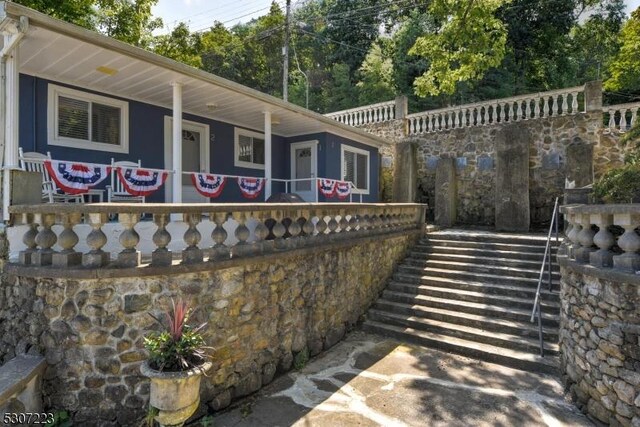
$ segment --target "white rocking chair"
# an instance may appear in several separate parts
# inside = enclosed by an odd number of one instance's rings
[[[117,167],[130,168],[132,167],[137,168],[141,168],[141,161],[136,162],[122,161],[115,162],[113,158],[111,160],[111,184],[107,188],[107,201],[110,202],[145,203],[145,196],[135,196],[128,193],[117,175]]]
[[[84,201],[82,195],[76,195],[66,194],[58,188],[55,182],[51,178],[44,164],[45,160],[52,160],[50,152],[45,155],[37,152],[23,152],[22,147],[19,147],[19,158],[20,166],[23,170],[31,172],[37,172],[41,174],[42,178],[42,200],[49,203],[60,202],[72,202],[81,203]]]

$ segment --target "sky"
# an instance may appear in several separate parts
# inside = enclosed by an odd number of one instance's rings
[[[153,9],[153,15],[163,18],[165,29],[159,33],[170,31],[178,23],[182,21],[188,22],[191,31],[206,30],[216,20],[222,22],[228,27],[266,14],[268,10],[272,0],[159,0],[157,4]],[[628,13],[640,6],[640,0],[626,0]],[[279,4],[284,5],[286,0],[277,0]]]

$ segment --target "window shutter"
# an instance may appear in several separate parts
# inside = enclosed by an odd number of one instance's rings
[[[64,137],[85,140],[89,140],[89,103],[85,101],[59,96],[58,99],[58,137]]]
[[[353,152],[346,151],[344,152],[343,179],[345,181],[349,181],[353,182],[355,178],[355,156]]]
[[[92,141],[97,142],[115,145],[120,145],[120,118],[121,114],[119,108],[96,103],[92,103]]]
[[[253,163],[263,165],[265,164],[265,143],[263,139],[253,138]]]
[[[367,189],[367,183],[368,167],[367,156],[362,154],[357,154],[357,163],[356,161],[357,170],[355,184],[358,189]]]

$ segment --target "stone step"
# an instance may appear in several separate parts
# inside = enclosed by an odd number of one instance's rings
[[[424,285],[455,289],[460,289],[481,292],[488,294],[504,295],[533,300],[535,296],[536,286],[522,286],[518,283],[514,284],[485,283],[472,280],[460,280],[443,277],[433,276],[414,275],[410,274],[396,273],[390,283],[398,283],[415,286]],[[543,282],[541,289],[541,293],[544,300],[559,301],[559,294],[556,292],[549,292],[547,282]]]
[[[385,324],[368,319],[363,325],[365,331],[383,335],[429,347],[451,352],[462,355],[527,371],[558,375],[558,361],[556,357],[550,356],[542,357],[538,355],[512,349],[508,349],[431,332],[423,331],[405,327]]]
[[[462,262],[432,260],[428,259],[423,261],[418,264],[413,264],[404,262],[398,267],[398,271],[411,271],[415,272],[427,270],[431,268],[446,270],[452,270],[458,272],[466,271],[468,272],[477,273],[506,275],[517,278],[527,278],[538,279],[540,275],[540,266],[536,269],[532,268],[525,268],[505,266],[486,265],[482,264]],[[552,272],[552,280],[558,282],[560,278],[559,272]]]
[[[531,253],[544,254],[545,248],[544,246],[529,245],[523,244],[515,244],[499,242],[494,243],[490,242],[480,242],[472,241],[452,240],[432,239],[426,240],[422,239],[416,246],[418,248],[423,248],[433,246],[458,247],[491,250],[498,250],[515,251]],[[555,249],[551,253],[555,253]]]
[[[462,247],[456,247],[419,245],[413,247],[409,252],[409,256],[419,257],[434,254],[460,255],[470,257],[484,256],[485,257],[533,261],[540,265],[543,258],[544,252],[535,253],[531,252],[525,252],[514,250],[495,250],[474,248]]]
[[[528,318],[526,321],[518,321],[510,319],[494,318],[489,318],[486,316],[467,313],[455,310],[450,310],[432,307],[426,307],[379,299],[375,304],[373,310],[407,316],[411,316],[424,319],[432,319],[460,325],[473,326],[487,330],[499,332],[536,339],[540,336],[537,323],[531,323]],[[557,343],[559,337],[558,328],[543,326],[543,336],[545,341],[553,343]]]
[[[512,258],[505,258],[484,253],[483,256],[473,255],[455,254],[444,252],[420,253],[410,253],[403,263],[414,265],[421,265],[428,260],[444,262],[462,262],[470,264],[479,264],[487,266],[497,266],[523,268],[539,270],[542,263],[542,256],[537,260],[531,260]],[[552,272],[559,272],[559,266],[552,257]],[[549,267],[545,265],[545,270]]]
[[[529,321],[531,316],[531,309],[526,309],[465,301],[451,300],[447,298],[442,298],[423,295],[408,294],[403,292],[398,292],[387,290],[383,292],[383,298],[392,301],[427,307],[432,307],[478,315],[482,315],[492,318],[510,319],[523,322]],[[543,305],[542,320],[544,325],[556,328],[559,324],[559,312],[549,310],[545,312]],[[530,305],[533,306],[533,300]]]
[[[460,338],[467,340],[505,348],[515,349],[534,354],[539,354],[539,340],[531,338],[514,335],[500,331],[485,330],[479,327],[464,325],[437,320],[423,318],[415,316],[408,316],[377,310],[371,310],[368,314],[367,319],[386,324],[411,328],[417,330],[431,332],[443,335]],[[545,354],[558,355],[558,343],[544,342]]]
[[[397,269],[397,274],[408,274],[422,276],[432,276],[445,277],[455,279],[468,280],[488,283],[511,284],[515,283],[521,286],[530,286],[537,287],[538,281],[538,277],[519,277],[509,275],[505,272],[501,274],[491,274],[474,271],[455,270],[449,268],[419,267],[408,265],[400,265]],[[552,282],[556,290],[558,287],[558,277],[552,276]],[[543,275],[543,284],[546,279]]]
[[[525,309],[532,309],[535,296],[535,291],[531,294],[529,298],[522,298],[515,296],[486,293],[481,291],[473,290],[459,289],[429,285],[420,285],[392,282],[387,286],[387,290],[415,295],[423,295],[454,300],[488,304],[492,305]],[[541,302],[543,311],[556,312],[560,312],[560,307],[559,298],[547,298],[547,295],[543,295]]]
[[[544,247],[547,241],[547,234],[522,234],[502,233],[480,232],[473,232],[458,230],[459,231],[449,230],[451,231],[435,232],[429,233],[421,240],[440,240],[476,242],[480,241],[494,243],[502,243],[539,246]],[[552,246],[558,246],[561,242],[560,238],[557,243],[555,238],[552,234],[551,243]]]

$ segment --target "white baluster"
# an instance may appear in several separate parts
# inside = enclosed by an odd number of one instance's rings
[[[487,125],[489,122],[489,109],[488,111],[489,106],[488,105],[484,105],[484,110],[483,125]]]
[[[527,120],[531,118],[531,101],[530,99],[526,99],[525,101],[526,103],[526,107],[525,112],[526,116],[525,119]]]
[[[637,114],[638,108],[634,108],[633,110],[632,108],[632,114],[631,119],[629,124],[630,128],[634,126],[636,122],[637,116]]]
[[[537,98],[533,98],[534,105],[534,109],[533,114],[534,112],[534,117],[532,118],[540,118],[540,104],[541,98],[539,97]]]
[[[568,102],[567,97],[568,99],[568,95],[567,93],[563,93],[562,95],[561,93],[562,99],[562,105],[561,107],[562,111],[561,115],[566,115],[568,112]]]
[[[576,114],[578,111],[578,92],[573,92],[571,93],[572,97],[572,114]]]
[[[628,109],[624,108],[620,110],[620,123],[619,127],[620,131],[624,132],[624,131],[628,130],[627,125],[626,116],[627,110]]]
[[[522,100],[518,100],[517,103],[517,109],[516,120],[521,120],[522,118]]]
[[[559,95],[552,95],[552,116],[557,116],[559,112],[559,110],[558,99]]]
[[[461,119],[461,127],[466,127],[467,123],[467,114],[469,110],[470,109],[466,108],[462,110],[461,109],[462,114]]]
[[[495,102],[492,106],[491,118],[491,122],[494,123],[496,123],[499,119],[499,115],[497,111],[498,104],[496,103]]]
[[[549,102],[551,98],[551,96],[547,96],[549,97],[544,97],[542,98],[543,102],[543,115],[545,118],[549,116]]]
[[[504,103],[500,104],[502,119],[501,117],[501,122],[506,122],[507,120],[507,103]]]
[[[616,126],[615,123],[615,110],[611,108],[608,109],[609,119],[609,125],[608,123],[609,131],[611,132],[615,131]]]

